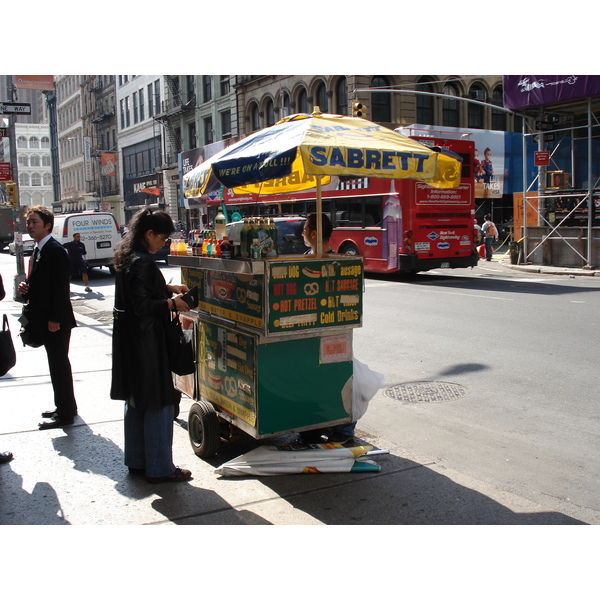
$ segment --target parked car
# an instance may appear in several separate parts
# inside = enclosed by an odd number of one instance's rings
[[[285,255],[304,254],[308,249],[304,242],[302,233],[306,219],[305,217],[295,216],[290,216],[286,217],[274,217],[274,222],[277,229],[278,239],[278,255]],[[227,225],[227,234],[229,239],[235,246],[239,246],[241,230],[244,221],[235,221]]]
[[[23,247],[23,251],[24,255],[31,255],[33,252],[35,243],[33,239],[27,234],[22,234]],[[14,256],[16,253],[16,242],[13,240],[9,245],[9,254]]]

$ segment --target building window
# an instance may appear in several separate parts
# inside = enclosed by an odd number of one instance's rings
[[[149,84],[147,87],[148,109],[148,117],[150,118],[154,115],[153,96],[153,85]]]
[[[345,77],[338,80],[336,87],[336,108],[337,114],[344,115],[348,115],[348,100],[347,81]]]
[[[468,128],[478,128],[482,129],[484,126],[484,107],[481,105],[472,103],[468,103],[468,107],[467,111],[468,115]],[[477,101],[485,102],[486,98],[486,93],[482,86],[476,84],[470,87],[470,98]]]
[[[253,103],[250,108],[251,130],[256,131],[260,129],[260,120],[258,107],[256,103]]]
[[[124,102],[125,100],[125,127],[129,127],[131,123],[131,119],[129,103],[129,97],[125,97]]]
[[[43,149],[47,149],[50,148],[50,139],[46,136],[45,136],[41,138],[41,146]]]
[[[433,125],[434,123],[434,97],[425,95],[417,94],[416,97],[417,119],[417,123]],[[433,85],[426,80],[421,80],[417,87],[417,91],[433,93],[434,91]]]
[[[52,177],[50,173],[44,173],[43,178],[43,184],[46,188],[47,187],[52,185]]]
[[[213,129],[212,118],[208,117],[203,120],[204,128],[204,136],[205,144],[209,144],[213,143],[214,139],[213,134]]]
[[[506,131],[506,113],[492,108],[492,130]],[[502,86],[498,86],[493,90],[492,99],[492,104],[498,106],[503,107],[503,95]]]
[[[266,126],[268,127],[274,125],[275,121],[274,105],[272,99],[269,98],[266,103],[265,109],[266,117]]]
[[[283,92],[282,95],[282,101],[281,116],[283,117],[291,115],[291,109],[289,93]]]
[[[224,96],[230,93],[230,75],[220,76],[220,90],[221,96]]]
[[[186,91],[187,95],[186,100],[188,102],[195,100],[195,88],[194,79],[195,79],[193,75],[186,75]]]
[[[371,120],[375,122],[391,122],[391,94],[378,92],[372,92],[371,97]],[[374,76],[371,81],[371,87],[376,88],[380,88],[389,87],[389,82],[385,77],[379,76]]]
[[[159,79],[154,82],[154,107],[155,113],[160,113],[161,111],[161,100],[160,83]]]
[[[23,136],[19,136],[17,140],[17,147],[20,148],[26,148],[28,147],[27,138]]]
[[[301,113],[309,113],[308,98],[306,90],[303,87],[298,94],[298,111]]]
[[[211,75],[202,75],[203,97],[203,102],[205,103],[211,100],[212,98]]]
[[[39,167],[40,165],[40,156],[34,154],[34,155],[31,156],[30,161],[30,166],[33,167]]]
[[[231,111],[223,111],[221,114],[221,130],[223,139],[231,137]]]
[[[38,173],[33,173],[31,177],[31,185],[36,187],[40,187],[42,184],[42,179],[40,174]]]
[[[188,124],[188,132],[189,148],[192,149],[197,148],[196,129],[196,122]]]
[[[133,112],[134,124],[137,124],[139,119],[138,109],[138,105],[137,92],[133,92],[132,97],[133,108]]]
[[[29,165],[29,161],[28,156],[22,154],[18,156],[18,163],[19,167],[28,167]]]
[[[459,110],[459,101],[453,98],[459,97],[458,91],[455,85],[450,83],[446,83],[443,88],[443,92],[447,97],[442,101],[443,121],[443,126],[460,127]]]
[[[42,166],[47,167],[51,166],[51,157],[48,155],[46,154],[42,156]]]
[[[26,187],[30,186],[29,175],[25,173],[21,173],[20,175],[19,173],[19,186]]]
[[[120,113],[121,125],[121,129],[124,129],[125,127],[125,120],[124,105],[124,101],[122,98],[120,101]]]
[[[39,138],[35,136],[31,136],[29,140],[29,148],[35,148],[35,149],[39,148]]]
[[[144,92],[143,88],[139,90],[139,116],[141,122],[145,119],[144,108]]]
[[[328,104],[328,100],[326,88],[324,83],[320,83],[316,90],[316,105],[320,107],[321,112],[326,113],[329,111]]]

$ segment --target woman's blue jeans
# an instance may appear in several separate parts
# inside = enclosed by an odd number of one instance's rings
[[[147,477],[164,477],[172,474],[175,470],[172,458],[174,407],[171,405],[159,410],[139,410],[125,402],[125,415],[124,419],[125,437],[125,444],[124,461],[126,466],[138,469],[145,469]]]

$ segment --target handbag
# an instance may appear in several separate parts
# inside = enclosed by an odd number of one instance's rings
[[[32,330],[29,314],[29,305],[23,305],[21,317],[19,317],[19,321],[21,324],[21,328],[19,334],[24,346],[29,346],[35,348],[37,348],[43,345],[43,341],[42,336],[38,333]]]
[[[173,318],[169,319],[166,329],[166,341],[170,370],[177,375],[187,375],[193,373],[195,370],[194,349],[191,337],[188,339],[184,333],[179,318],[178,312],[176,310]]]
[[[2,329],[0,332],[0,376],[5,375],[16,363],[16,354],[6,314],[3,317],[3,324]]]

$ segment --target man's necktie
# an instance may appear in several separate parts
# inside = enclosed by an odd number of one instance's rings
[[[39,248],[36,246],[29,264],[28,277],[30,276],[32,271],[35,269],[39,252]]]

